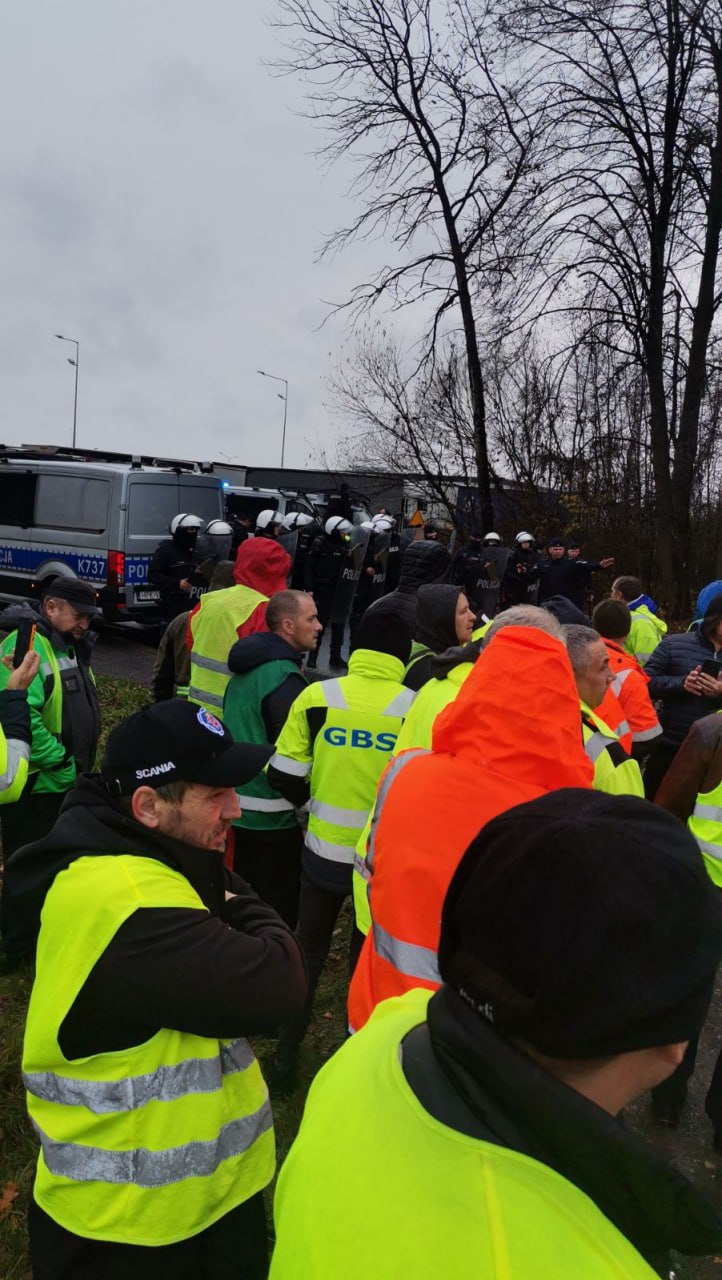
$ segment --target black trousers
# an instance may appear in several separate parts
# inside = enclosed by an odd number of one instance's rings
[[[259,896],[277,911],[290,928],[295,929],[298,919],[303,831],[298,823],[289,828],[255,830],[238,827],[234,828],[234,871],[247,881]]]
[[[664,777],[679,749],[679,745],[662,743],[653,747],[646,762],[643,775],[645,794],[646,798],[653,801]]]
[[[313,593],[317,611],[317,615],[325,631],[327,630],[336,588],[336,583],[328,585],[323,585],[313,589]],[[332,662],[341,656],[345,628],[343,623],[331,623],[330,628],[330,653],[329,658]],[[317,651],[310,655],[309,665],[315,668]],[[319,639],[319,648],[322,641],[323,635]]]
[[[279,1064],[288,1069],[294,1062],[312,1015],[316,987],[328,955],[339,913],[349,894],[326,889],[316,884],[302,870],[298,925],[296,933],[306,960],[308,976],[308,992],[303,1012],[283,1026],[279,1039],[276,1058]],[[348,967],[349,981],[352,976],[364,941],[364,936],[354,924],[349,944]]]
[[[197,1235],[171,1245],[150,1247],[103,1242],[76,1236],[57,1224],[32,1200],[28,1217],[33,1280],[181,1280],[264,1280],[268,1271],[268,1247],[263,1195],[259,1192]]]
[[[0,901],[0,936],[9,964],[16,965],[33,954],[40,920],[30,916],[25,905],[20,915],[14,896],[13,854],[22,846],[40,839],[52,829],[67,792],[39,793],[26,790],[15,803],[4,806],[0,812],[4,868]]]

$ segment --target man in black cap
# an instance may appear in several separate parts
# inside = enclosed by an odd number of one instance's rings
[[[719,1253],[722,1243],[722,1218],[695,1188],[618,1123],[615,1118],[632,1099],[670,1075],[704,1019],[722,949],[722,906],[710,883],[693,839],[675,819],[638,798],[611,797],[589,790],[564,789],[506,811],[481,830],[458,866],[444,902],[438,960],[443,985],[434,995],[417,989],[383,1003],[322,1071],[311,1091],[298,1137],[281,1172],[274,1205],[277,1237],[271,1280],[359,1279],[366,1275],[479,1276],[550,1280],[640,1280],[670,1273],[669,1249],[689,1254]],[[366,1198],[347,1194],[349,1186],[373,1187],[372,1212]]]
[[[572,601],[578,609],[583,609],[586,602],[591,572],[597,569],[607,569],[613,566],[614,562],[613,558],[608,558],[592,563],[572,558],[567,558],[565,541],[558,537],[552,537],[547,544],[547,559],[540,561],[540,577],[539,604],[544,603],[548,599],[555,596],[562,596]]]
[[[28,782],[18,801],[5,807],[2,814],[2,838],[5,873],[0,911],[0,928],[6,953],[13,963],[22,957],[14,953],[11,919],[7,917],[5,907],[10,860],[17,848],[46,834],[53,825],[65,796],[79,774],[93,767],[100,729],[99,703],[90,665],[95,635],[87,632],[92,620],[101,616],[94,587],[74,578],[58,577],[50,583],[40,602],[28,601],[5,610],[2,625],[13,629],[0,648],[0,657],[12,659],[18,647],[33,647],[40,655],[41,669],[27,690],[32,735]],[[11,672],[0,662],[0,688],[5,688]]]
[[[36,971],[25,1036],[23,1066],[29,1113],[42,1143],[29,1218],[33,1273],[37,1280],[63,1280],[67,1277],[229,1277],[260,1280],[268,1271],[262,1191],[275,1173],[273,1127],[267,1089],[246,1035],[274,1027],[302,1007],[307,986],[301,952],[287,925],[223,864],[227,838],[239,808],[235,788],[256,776],[270,755],[270,748],[235,741],[208,709],[177,699],[146,707],[123,722],[110,736],[100,773],[80,778],[50,835],[19,852],[16,884],[29,924],[42,911]]]

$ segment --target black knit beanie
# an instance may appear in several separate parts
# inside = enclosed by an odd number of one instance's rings
[[[410,624],[401,619],[392,607],[385,608],[383,600],[365,612],[359,624],[354,641],[354,652],[359,649],[365,649],[387,654],[399,659],[404,665],[408,663],[411,651],[412,633]]]

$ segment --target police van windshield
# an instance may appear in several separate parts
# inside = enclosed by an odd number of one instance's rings
[[[168,536],[170,523],[173,517],[180,512],[189,512],[204,520],[209,520],[221,516],[220,489],[212,485],[186,484],[181,483],[157,483],[141,482],[131,483],[129,497],[128,531],[131,536],[143,536],[161,539]]]

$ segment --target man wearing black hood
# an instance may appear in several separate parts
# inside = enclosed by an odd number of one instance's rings
[[[189,609],[194,602],[191,598],[194,584],[195,546],[203,521],[192,513],[180,513],[174,517],[170,524],[171,538],[163,540],[154,551],[148,571],[148,581],[151,586],[157,587],[160,593],[160,607],[163,622],[165,626],[179,614]],[[199,584],[203,580],[198,574]]]
[[[245,1035],[272,1027],[302,1006],[306,988],[302,957],[288,926],[224,866],[225,841],[239,802],[233,788],[259,773],[271,749],[238,743],[207,709],[176,699],[146,707],[119,725],[109,737],[101,774],[81,777],[50,835],[18,853],[17,889],[25,894],[28,920],[43,914],[23,1051],[23,1073],[29,1112],[42,1144],[28,1220],[34,1280],[209,1277],[262,1280],[268,1268],[262,1191],[275,1172],[272,1119],[266,1086]]]
[[[461,587],[448,584],[436,584],[420,586],[417,598],[416,625],[410,660],[404,676],[404,686],[417,691],[433,676],[432,662],[435,655],[443,653],[451,647],[466,644],[471,640],[475,618],[466,595]]]
[[[488,823],[472,842],[453,876],[443,907],[437,963],[443,985],[433,994],[417,988],[379,1005],[368,1023],[339,1050],[313,1083],[298,1136],[281,1171],[275,1198],[276,1246],[270,1280],[360,1280],[365,1276],[482,1277],[492,1280],[650,1280],[655,1275],[672,1277],[670,1252],[717,1255],[722,1249],[722,1216],[693,1186],[616,1120],[627,1103],[670,1075],[704,1018],[722,951],[722,905],[709,882],[694,841],[679,822],[640,799],[611,797],[589,790],[563,789],[509,810]],[[364,1196],[349,1194],[349,1186],[373,1189],[373,1212]],[[424,964],[418,948],[407,947],[407,964]]]
[[[232,675],[226,690],[222,720],[236,740],[267,744],[275,744],[294,701],[308,684],[301,667],[304,652],[315,652],[322,630],[312,595],[290,589],[271,596],[266,609],[267,632],[245,637],[234,643],[227,660]],[[235,846],[234,870],[252,885],[258,895],[275,908],[292,929],[297,924],[300,881],[300,862],[303,833],[293,804],[270,786],[264,773],[238,789],[242,815],[233,821]]]

